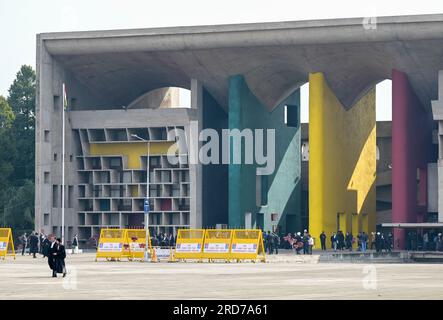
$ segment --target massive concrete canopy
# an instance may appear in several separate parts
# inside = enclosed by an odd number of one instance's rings
[[[47,51],[80,81],[103,97],[103,103],[110,106],[127,104],[148,91],[165,86],[175,86],[190,88],[190,79],[198,79],[203,85],[224,108],[228,108],[228,80],[231,75],[242,74],[252,92],[267,108],[272,109],[299,86],[308,81],[309,73],[322,71],[331,88],[344,106],[348,109],[376,83],[391,77],[392,69],[400,70],[407,75],[413,89],[424,106],[430,106],[430,101],[437,99],[438,70],[443,69],[443,15],[426,15],[422,16],[379,17],[375,29],[363,27],[363,18],[289,22],[130,30],[57,33],[49,33],[39,35]]]

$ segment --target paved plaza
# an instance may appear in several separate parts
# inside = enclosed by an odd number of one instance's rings
[[[164,263],[118,262],[94,262],[95,255],[87,253],[68,257],[67,262],[69,274],[66,278],[52,278],[46,260],[42,258],[33,259],[29,256],[17,256],[17,260],[0,261],[1,299],[50,299],[54,298],[71,299],[443,299],[443,273],[441,264],[378,264],[316,263],[314,258],[303,263],[286,259],[270,257],[268,263],[211,263]]]

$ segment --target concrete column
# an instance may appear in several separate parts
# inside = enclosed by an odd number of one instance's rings
[[[202,226],[202,167],[197,156],[201,146],[201,142],[198,139],[198,135],[202,129],[203,121],[203,88],[201,83],[196,79],[191,79],[191,108],[197,110],[197,119],[198,123],[190,128],[187,128],[188,146],[188,151],[190,182],[190,224],[191,228],[201,228]]]
[[[433,119],[438,121],[438,159],[437,163],[438,169],[438,196],[438,222],[443,222],[443,70],[440,70],[438,77],[438,100],[432,101],[432,105]]]
[[[229,78],[229,128],[231,132],[240,131],[241,138],[232,133],[230,148],[231,156],[231,162],[229,166],[229,223],[231,227],[245,227],[245,215],[252,214],[252,221],[257,221],[259,216],[264,217],[262,226],[266,232],[278,226],[280,233],[294,232],[301,229],[300,201],[301,147],[301,138],[299,117],[300,95],[298,89],[291,93],[271,111],[265,107],[251,91],[242,75],[236,75]],[[253,159],[252,164],[247,164],[245,160],[246,152],[245,148],[249,130],[253,130],[253,143],[257,142],[257,136],[254,136],[258,130],[262,130],[265,136],[271,132],[275,135],[275,145],[266,146],[268,155],[274,158],[274,167],[264,176],[256,174],[263,171],[264,166]],[[241,151],[243,161],[239,164],[234,163],[234,158]],[[266,203],[262,202],[261,195],[266,193]],[[276,220],[272,220],[272,215],[278,216]],[[285,109],[287,112],[286,117],[287,123],[285,123]],[[241,145],[240,150],[236,148]],[[267,139],[272,139],[270,135]]]
[[[40,37],[37,37],[37,63],[36,70],[37,74],[36,95],[36,102],[35,159],[35,230],[40,232],[42,229],[47,233],[52,232],[51,219],[50,215],[49,226],[44,226],[44,213],[51,214],[52,204],[52,189],[53,173],[51,172],[52,150],[50,142],[45,142],[45,136],[44,132],[51,129],[51,115],[53,108],[52,79],[53,71],[53,63],[52,58],[48,53]],[[44,172],[50,172],[49,181],[45,184],[44,177]]]
[[[358,232],[358,221],[363,216],[367,217],[364,231],[369,233],[375,230],[376,204],[376,129],[375,106],[375,89],[371,90],[353,105],[349,110],[345,109],[329,86],[323,73],[314,73],[309,76],[310,85],[309,118],[309,148],[310,152],[309,165],[309,232],[317,238],[323,230],[329,236],[339,228],[344,234],[352,229],[354,237]]]
[[[432,155],[432,120],[429,113],[422,107],[411,87],[406,74],[397,70],[393,70],[392,75],[392,223],[410,223],[419,222],[427,212],[426,204],[417,201],[417,188],[425,188],[425,183],[417,185],[417,172],[419,171],[421,176],[425,176],[426,172],[427,164],[431,159]],[[394,249],[405,249],[406,233],[404,229],[394,229]],[[427,190],[420,190],[420,200],[425,197],[423,195]]]
[[[443,159],[438,159],[438,222],[439,222],[443,223]]]

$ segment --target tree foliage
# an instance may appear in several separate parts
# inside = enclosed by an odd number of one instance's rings
[[[0,95],[0,225],[10,226],[15,229],[26,230],[32,230],[34,225],[34,189],[35,147],[35,109],[36,75],[31,66],[22,66],[9,90],[7,100]]]

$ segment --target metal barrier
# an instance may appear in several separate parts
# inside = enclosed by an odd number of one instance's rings
[[[205,229],[179,229],[176,242],[176,247],[174,253],[175,259],[196,259],[201,261],[202,257],[203,250],[203,246],[205,234]]]
[[[238,262],[248,260],[255,262],[257,260],[266,262],[262,233],[260,229],[209,229],[205,230],[201,229],[181,229],[178,234],[176,248],[174,253],[176,259],[183,260],[197,260],[201,262],[204,258],[210,262],[217,260],[224,260],[227,262],[234,260]]]
[[[11,228],[0,228],[0,255],[4,260],[9,255],[14,257],[14,261],[16,257],[15,252]]]
[[[174,252],[175,248],[173,247],[155,246],[151,248],[153,253],[151,261],[154,262],[175,262],[176,260],[174,256]]]
[[[203,249],[203,253],[202,257],[207,259],[210,261],[220,259],[222,259],[229,262],[231,258],[231,249],[233,230],[224,229],[220,230],[216,229],[207,229],[205,233],[204,245]]]

